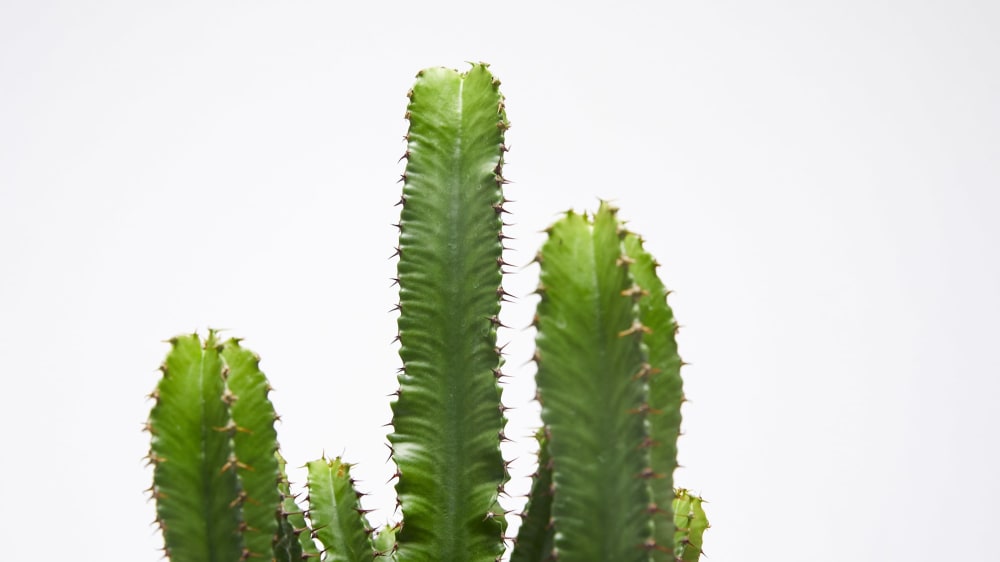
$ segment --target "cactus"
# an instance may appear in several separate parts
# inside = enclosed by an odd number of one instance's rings
[[[147,427],[151,435],[152,491],[167,557],[175,562],[257,560],[285,562],[315,558],[325,561],[493,562],[505,555],[506,514],[497,502],[509,477],[500,449],[506,421],[501,400],[502,352],[497,343],[500,307],[509,296],[504,289],[504,134],[509,126],[498,81],[483,63],[463,73],[438,67],[420,72],[410,93],[397,257],[399,372],[389,439],[401,522],[376,528],[367,520],[347,464],[338,458],[309,461],[305,505],[292,495],[273,425],[277,417],[268,398],[270,388],[255,355],[235,340],[221,341],[215,332],[174,337],[162,369]],[[707,523],[700,499],[672,486],[683,397],[674,321],[654,259],[645,251],[641,238],[625,229],[614,208],[603,202],[594,215],[569,212],[547,230],[548,238],[537,256],[541,271],[535,320],[538,399],[542,406],[538,466],[520,529],[509,554],[511,562],[570,561],[698,561]]]

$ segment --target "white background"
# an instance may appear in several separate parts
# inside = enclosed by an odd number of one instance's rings
[[[274,386],[282,448],[294,466],[325,453],[355,461],[377,523],[393,516],[384,438],[396,365],[392,251],[407,88],[420,67],[488,60],[503,83],[510,118],[508,175],[515,246],[507,261],[526,265],[541,241],[539,232],[565,209],[595,209],[599,198],[612,198],[659,259],[679,321],[688,397],[677,481],[710,499],[706,550],[711,561],[996,561],[999,494],[1000,342],[1000,4],[989,1],[796,1],[588,3],[498,2],[1,2],[0,9],[0,494],[3,559],[32,560],[42,552],[91,561],[157,561],[153,505],[145,501],[147,435],[140,431],[170,335],[222,327],[260,354]],[[528,324],[534,301],[526,296],[504,312],[511,353],[506,403],[520,408],[507,433],[525,444],[535,424]],[[529,266],[504,282],[517,295],[531,291],[538,271]],[[532,470],[529,452],[512,449],[517,474]]]

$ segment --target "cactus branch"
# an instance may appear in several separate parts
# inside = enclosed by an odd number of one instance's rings
[[[555,530],[551,517],[551,511],[553,498],[552,481],[552,459],[548,451],[547,440],[542,429],[536,434],[539,446],[538,467],[532,480],[532,485],[522,524],[519,530],[510,562],[542,562],[549,559],[552,554]]]
[[[157,507],[157,518],[163,531],[166,555],[174,562],[194,562],[220,560],[240,560],[245,552],[239,531],[241,524],[240,508],[241,498],[229,428],[231,421],[224,399],[223,362],[219,354],[219,345],[215,333],[211,331],[203,345],[197,334],[173,337],[156,392],[157,400],[151,412],[149,425],[152,436],[150,457],[154,465],[153,491]]]
[[[223,394],[231,407],[233,450],[237,474],[241,485],[244,546],[250,557],[265,558],[270,555],[277,531],[280,496],[277,484],[280,478],[278,461],[275,455],[278,447],[274,423],[277,416],[267,396],[270,390],[268,382],[258,365],[259,359],[254,353],[241,347],[236,339],[231,339],[222,347],[222,356],[226,364],[226,382],[228,393]]]
[[[704,501],[699,497],[690,494],[687,490],[678,489],[673,503],[674,517],[676,526],[675,539],[675,550],[676,560],[680,562],[698,562],[702,553],[703,535],[706,529],[710,527],[703,506]]]
[[[647,479],[653,477],[644,448],[646,392],[641,374],[645,360],[641,345],[642,330],[632,299],[625,293],[633,284],[621,252],[620,226],[613,209],[603,204],[593,219],[572,212],[552,226],[541,253],[541,284],[545,287],[537,308],[537,382],[542,408],[542,419],[549,432],[549,450],[553,459],[555,550],[559,561],[645,561],[651,530],[647,508],[650,502]]]
[[[651,470],[659,477],[650,479],[653,531],[653,541],[657,548],[651,550],[653,562],[672,562],[674,524],[671,504],[674,498],[673,474],[677,464],[677,441],[680,429],[683,394],[680,374],[681,360],[677,352],[675,334],[677,326],[671,309],[667,304],[667,290],[657,275],[655,259],[643,248],[641,237],[630,233],[625,237],[624,244],[626,254],[632,262],[629,269],[638,290],[632,292],[639,304],[639,322],[648,329],[642,337],[648,356],[647,378],[650,408],[648,416],[649,435],[648,446]]]
[[[339,458],[330,460],[320,459],[308,463],[309,515],[315,535],[324,546],[325,552],[324,562],[371,562],[373,558],[373,548],[367,536],[368,531],[361,509],[358,496],[349,472],[350,466]]]
[[[319,551],[312,537],[312,533],[304,516],[304,511],[290,492],[290,486],[285,470],[285,460],[279,453],[275,453],[279,466],[280,479],[278,486],[281,497],[281,502],[279,510],[279,529],[274,545],[275,562],[300,562],[305,559],[320,557]]]
[[[501,170],[503,134],[507,124],[497,83],[484,65],[475,65],[465,74],[438,68],[421,71],[413,88],[407,114],[410,123],[401,215],[398,272],[400,301],[399,338],[403,369],[399,377],[400,393],[393,407],[393,432],[390,437],[399,476],[396,488],[405,521],[397,536],[399,561],[453,560],[491,562],[502,553],[503,519],[494,517],[498,490],[505,477],[499,446],[504,421],[499,410],[500,392],[494,374],[500,365],[496,336],[501,278],[500,207],[503,203]]]

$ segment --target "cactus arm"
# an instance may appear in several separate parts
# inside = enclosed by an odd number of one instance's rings
[[[519,530],[510,562],[541,562],[549,559],[552,554],[555,529],[551,520],[551,510],[553,498],[552,487],[552,462],[543,430],[539,430],[537,437],[539,449],[538,467],[532,481],[532,485],[522,524]]]
[[[303,511],[290,491],[290,486],[285,469],[286,463],[284,458],[276,451],[275,456],[278,462],[279,472],[279,478],[278,488],[282,498],[279,513],[279,526],[274,548],[275,562],[298,562],[310,558],[320,558],[320,553],[314,541]]]
[[[301,527],[297,527],[290,519],[296,514],[302,515],[290,491],[290,485],[285,468],[287,463],[278,451],[274,455],[278,465],[279,476],[278,488],[281,498],[277,520],[277,533],[273,548],[274,562],[297,562],[302,560],[302,548],[298,541],[296,529],[300,532],[308,531],[303,522]]]
[[[298,538],[300,534],[296,532],[309,531],[303,528],[297,529],[291,521],[292,514],[297,512],[298,508],[293,499],[289,497],[283,499],[277,520],[277,532],[273,548],[274,562],[299,562],[302,558],[303,550]],[[305,536],[310,537],[309,533],[305,532]]]
[[[270,386],[265,376],[259,369],[259,356],[240,346],[237,340],[231,339],[222,347],[222,357],[225,362],[227,392],[223,396],[229,404],[232,423],[233,457],[241,487],[240,497],[242,506],[244,546],[250,558],[263,558],[271,553],[277,530],[277,514],[280,501],[278,460],[275,455],[278,445],[274,423],[277,417],[268,396]]]
[[[647,560],[646,546],[650,539],[648,478],[651,474],[644,447],[645,386],[642,378],[644,359],[641,347],[642,327],[637,324],[636,308],[628,292],[633,283],[621,254],[620,227],[613,209],[603,204],[592,220],[572,212],[552,226],[540,254],[541,267],[536,341],[537,383],[543,421],[549,431],[549,450],[553,459],[555,550],[560,562]]]
[[[402,202],[398,267],[400,356],[403,364],[398,397],[392,406],[394,431],[389,437],[398,469],[397,493],[403,514],[403,525],[397,535],[399,561],[455,560],[492,562],[503,552],[503,518],[493,516],[505,474],[499,447],[503,426],[498,382],[500,360],[496,342],[501,284],[501,237],[503,132],[507,125],[498,83],[483,65],[474,65],[465,75],[445,68],[421,71],[411,92],[407,114],[410,123]]]
[[[682,562],[698,562],[703,550],[703,535],[706,529],[710,527],[703,506],[704,501],[699,497],[691,495],[687,490],[678,489],[673,504],[676,529],[675,536],[675,550],[676,560]]]
[[[395,560],[396,536],[399,527],[388,525],[381,529],[373,539],[373,544],[375,551],[375,555],[374,562],[387,562]]]
[[[325,548],[325,562],[371,562],[373,558],[373,549],[368,537],[368,532],[359,502],[359,495],[354,488],[354,481],[350,478],[349,465],[338,458],[332,460],[320,459],[308,463],[309,515],[314,533]]]
[[[230,561],[240,559],[243,549],[240,533],[239,483],[231,462],[232,448],[228,428],[230,419],[224,400],[223,366],[214,332],[210,332],[203,346],[198,335],[179,336],[170,340],[172,347],[162,368],[163,375],[154,394],[156,401],[150,415],[149,428],[152,435],[150,458],[154,465],[153,493],[156,500],[158,521],[163,531],[166,555],[174,562]]]
[[[653,517],[653,540],[657,548],[652,550],[653,562],[672,562],[674,527],[672,504],[674,499],[673,474],[677,464],[677,441],[680,429],[683,394],[680,368],[682,363],[677,351],[675,335],[677,326],[672,310],[667,304],[667,290],[656,273],[657,263],[644,248],[641,237],[631,233],[626,236],[624,243],[626,253],[631,260],[630,273],[641,291],[639,301],[639,320],[648,330],[643,336],[650,366],[648,381],[650,410],[648,414],[650,467],[657,477],[650,479],[652,505],[656,506]]]

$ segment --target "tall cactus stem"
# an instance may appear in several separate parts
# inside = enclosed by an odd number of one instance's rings
[[[396,487],[404,522],[396,537],[399,561],[453,560],[491,562],[503,552],[503,517],[496,518],[498,488],[506,478],[499,446],[504,422],[499,410],[500,390],[493,373],[500,366],[496,337],[502,269],[501,220],[497,207],[503,204],[501,165],[503,136],[507,123],[497,83],[484,64],[476,64],[464,74],[438,67],[419,72],[406,112],[409,121],[398,252],[398,280],[400,296],[399,339],[403,371],[399,374],[400,392],[392,407],[394,432],[389,436],[399,476]]]
[[[542,408],[542,420],[549,432],[549,448],[553,461],[555,553],[561,562],[643,562],[648,558],[644,547],[651,541],[651,524],[647,507],[651,501],[648,480],[654,476],[642,445],[647,435],[642,407],[648,400],[644,381],[637,377],[645,362],[641,339],[644,331],[638,321],[635,303],[623,293],[634,284],[621,250],[621,228],[614,209],[604,203],[593,218],[570,212],[552,226],[542,250],[540,281],[545,288],[537,307],[537,382]]]

